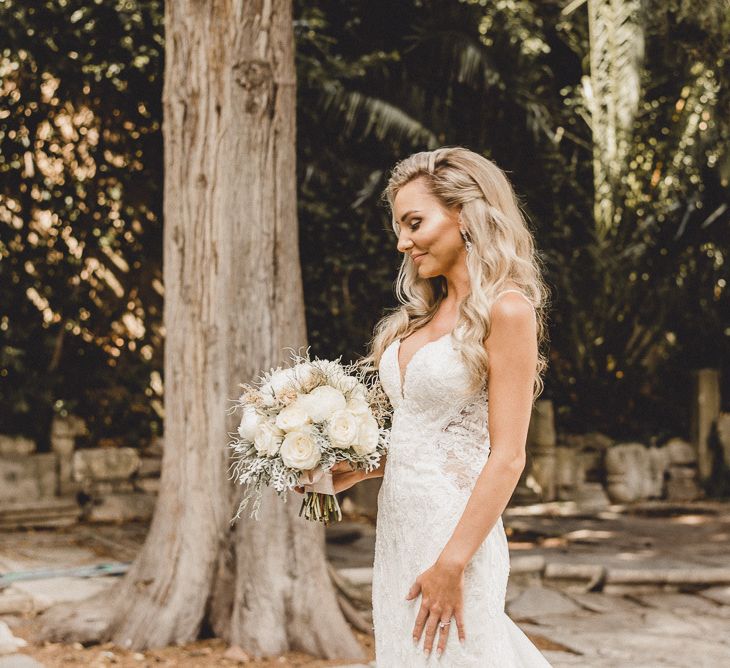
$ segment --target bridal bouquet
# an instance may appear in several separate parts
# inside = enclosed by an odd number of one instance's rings
[[[335,361],[318,359],[309,360],[308,349],[305,357],[292,354],[292,366],[285,368],[278,367],[263,374],[255,384],[238,384],[244,391],[231,409],[242,413],[240,424],[229,445],[232,452],[231,478],[247,488],[233,521],[237,519],[254,496],[252,516],[257,520],[263,488],[270,485],[286,503],[288,491],[295,487],[304,487],[305,494],[299,514],[310,520],[328,522],[333,515],[341,520],[341,511],[335,495],[330,468],[340,461],[347,461],[352,469],[372,470],[378,466],[382,454],[386,452],[389,432],[385,425],[389,415],[389,403],[378,382],[357,371],[357,364],[343,365],[338,357]]]

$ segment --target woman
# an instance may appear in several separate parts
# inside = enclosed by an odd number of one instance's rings
[[[378,322],[368,356],[360,362],[378,370],[381,383],[394,408],[390,447],[379,468],[366,475],[338,466],[333,480],[338,492],[367,477],[383,476],[378,505],[373,583],[373,615],[377,668],[414,668],[418,666],[542,667],[551,665],[504,611],[510,557],[501,517],[526,462],[525,444],[533,400],[540,394],[546,361],[539,349],[544,337],[544,313],[547,296],[532,239],[506,175],[488,159],[459,146],[414,154],[396,165],[385,190],[399,251],[405,254],[395,287],[401,306]]]

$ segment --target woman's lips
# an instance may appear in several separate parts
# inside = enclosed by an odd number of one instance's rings
[[[426,255],[426,253],[422,253],[413,256],[413,260],[414,262],[418,262],[420,259]]]

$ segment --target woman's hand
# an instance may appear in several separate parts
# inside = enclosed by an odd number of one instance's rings
[[[441,621],[450,624],[454,615],[458,629],[458,636],[461,643],[465,642],[465,632],[463,622],[463,591],[464,571],[461,566],[453,565],[438,560],[435,564],[418,576],[406,596],[407,600],[415,598],[420,591],[422,597],[420,609],[417,616],[413,633],[413,643],[418,644],[425,624],[426,631],[424,649],[426,656],[430,654],[437,629],[439,630],[439,639],[437,653],[439,658],[443,652],[449,635],[450,625],[438,629],[438,625]]]
[[[330,469],[333,479],[333,486],[336,494],[351,487],[366,478],[366,474],[362,469],[354,470],[351,468],[349,462],[345,461],[339,461]],[[296,486],[291,489],[299,493],[304,493],[304,486]]]

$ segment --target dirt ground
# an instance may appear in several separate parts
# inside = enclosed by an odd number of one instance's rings
[[[186,644],[141,652],[128,651],[110,643],[101,644],[85,647],[79,643],[70,644],[54,643],[35,644],[34,640],[36,620],[28,619],[12,629],[15,636],[24,638],[29,644],[19,652],[32,657],[49,668],[91,667],[98,668],[112,666],[123,668],[158,667],[201,668],[244,665],[254,668],[265,668],[284,666],[315,668],[338,666],[348,662],[341,659],[324,661],[302,652],[289,652],[283,655],[261,660],[247,659],[245,653],[239,648],[230,649],[222,639],[213,638]],[[357,631],[353,631],[369,657],[362,662],[366,663],[374,659],[373,637]]]

